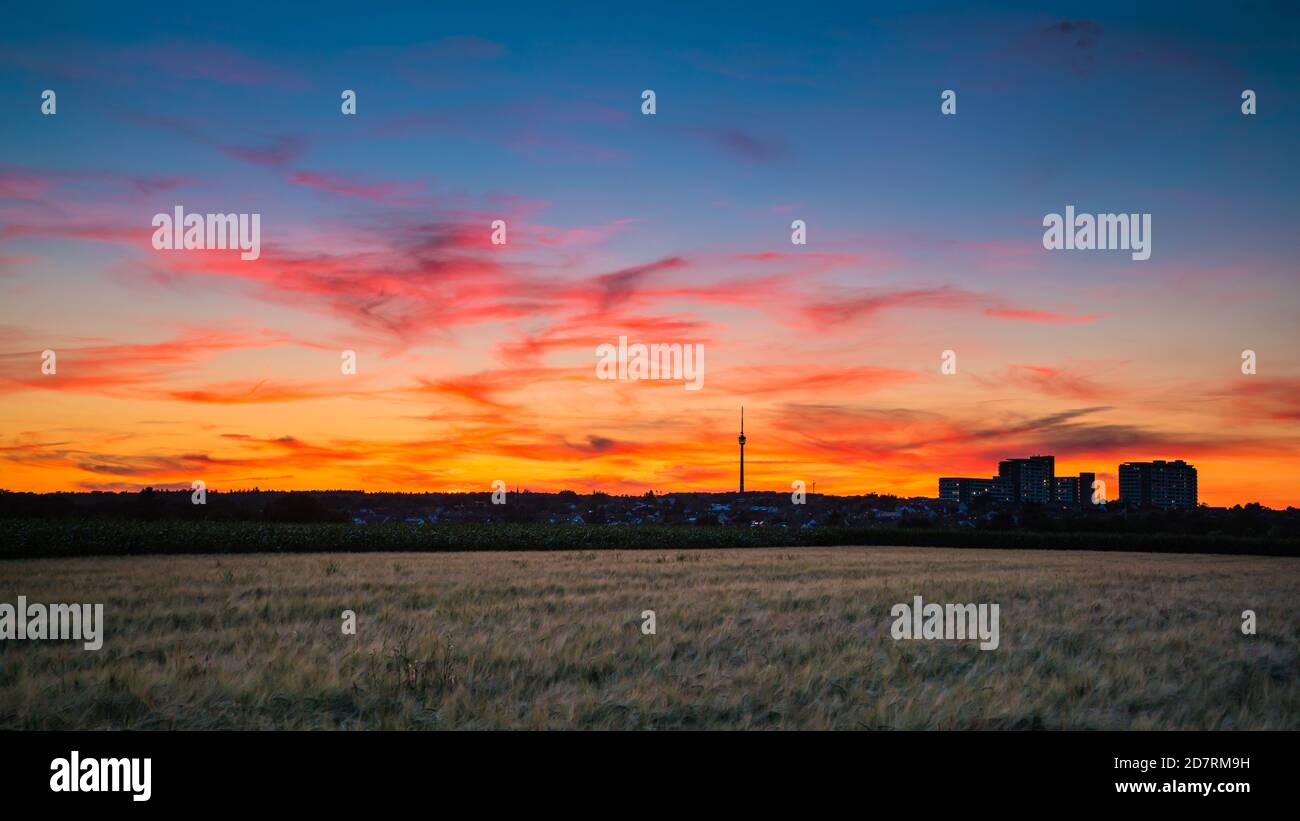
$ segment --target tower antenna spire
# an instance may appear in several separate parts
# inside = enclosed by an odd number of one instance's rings
[[[741,416],[740,433],[738,439],[740,450],[739,479],[739,493],[744,494],[744,447],[746,442],[746,438],[743,429],[743,406],[741,406]]]

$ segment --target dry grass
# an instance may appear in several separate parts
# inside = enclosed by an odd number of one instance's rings
[[[103,650],[87,653],[75,642],[0,642],[0,728],[1071,728],[1205,729],[1300,728],[1299,629],[1300,559],[1246,557],[896,548],[804,548],[755,550],[150,557],[0,562],[0,600],[104,602],[108,627]],[[917,595],[936,602],[998,602],[1001,606],[1001,648],[983,653],[972,643],[892,641],[889,607]],[[1248,607],[1259,614],[1259,635],[1242,636],[1239,613]],[[358,612],[358,636],[342,636],[340,614],[347,608]],[[658,635],[642,636],[640,612],[657,611]]]

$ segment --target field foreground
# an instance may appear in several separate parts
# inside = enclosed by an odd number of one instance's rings
[[[107,624],[103,649],[91,652],[72,641],[0,641],[0,728],[95,729],[363,728],[1208,729],[1300,729],[1300,635],[1294,610],[1300,599],[1300,559],[1016,550],[845,547],[741,550],[196,556],[0,561],[0,602],[103,602]],[[927,602],[1000,604],[1000,648],[982,652],[974,641],[893,641],[890,608],[918,594]],[[1258,614],[1258,635],[1243,636],[1241,612]],[[356,636],[342,633],[344,610],[356,611]],[[656,635],[642,634],[644,610],[655,610]]]

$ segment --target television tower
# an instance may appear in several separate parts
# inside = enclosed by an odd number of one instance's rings
[[[741,408],[741,415],[740,434],[738,438],[740,449],[739,493],[744,494],[744,447],[746,442],[746,438],[743,431],[743,405]]]

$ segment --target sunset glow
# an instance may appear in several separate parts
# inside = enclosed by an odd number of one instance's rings
[[[879,25],[844,28],[839,13],[735,18],[694,8],[692,28],[729,31],[707,45],[674,38],[673,11],[603,29],[598,12],[583,24],[538,8],[532,16],[424,7],[403,31],[268,12],[260,33],[241,42],[139,20],[83,18],[57,37],[20,22],[0,51],[0,95],[11,112],[0,135],[0,488],[35,491],[185,487],[202,478],[210,489],[488,490],[493,480],[532,490],[734,490],[740,405],[745,407],[747,490],[786,490],[799,479],[823,492],[935,496],[938,476],[991,476],[1006,457],[1054,453],[1059,475],[1090,471],[1112,483],[1120,461],[1182,458],[1198,467],[1202,503],[1300,505],[1300,371],[1296,145],[1295,54],[1279,31],[1276,48],[1202,48],[1216,30],[1131,16],[1085,42],[1033,14],[895,14]],[[1067,208],[1151,213],[1151,259],[1116,251],[1045,251],[1042,218]],[[261,256],[242,260],[238,250],[154,250],[151,218],[179,206],[192,213],[260,213]],[[704,386],[597,379],[597,348],[629,342],[704,346]],[[1260,115],[1241,116],[1241,89],[1259,93]],[[39,114],[43,88],[58,90],[58,115]],[[940,115],[940,92],[958,90],[958,115]],[[357,115],[340,114],[341,90],[357,90]],[[807,222],[807,245],[790,244],[792,220]],[[645,88],[659,97],[655,116],[640,113]],[[341,352],[356,352],[357,374],[340,373]],[[491,244],[494,219],[509,226],[506,245]],[[957,373],[940,373],[942,351],[956,352]],[[43,351],[57,352],[57,374],[41,373]],[[1257,352],[1258,373],[1242,374],[1244,350]]]

